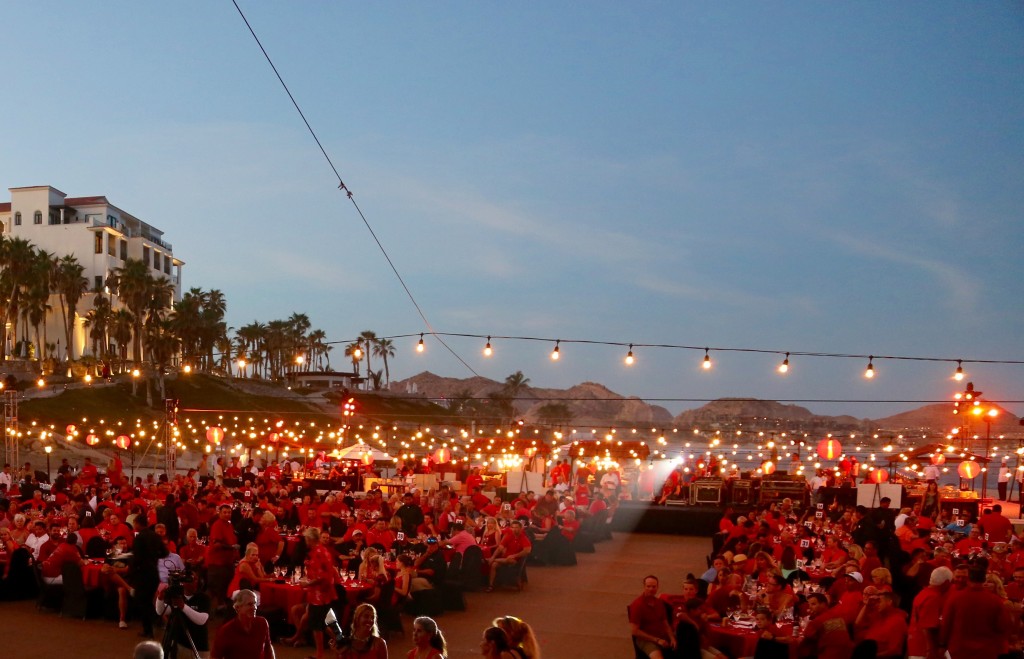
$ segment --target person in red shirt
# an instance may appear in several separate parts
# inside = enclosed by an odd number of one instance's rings
[[[929,579],[929,586],[920,591],[913,602],[908,628],[907,647],[907,656],[911,658],[922,657],[932,659],[940,656],[939,647],[939,630],[943,608],[953,575],[948,567],[937,567],[932,573]]]
[[[67,538],[54,549],[42,563],[40,571],[43,579],[47,584],[62,584],[62,569],[65,563],[82,564],[82,556],[77,546],[78,538],[76,534],[70,532]]]
[[[632,638],[638,649],[651,659],[663,659],[665,649],[676,649],[676,639],[668,615],[668,608],[665,603],[657,597],[659,583],[657,577],[650,575],[643,579],[643,593],[629,605],[628,610]]]
[[[877,657],[884,658],[902,657],[904,640],[907,632],[906,613],[893,605],[893,595],[891,591],[881,591],[870,585],[863,592],[863,604],[854,624],[854,640],[857,644],[868,640],[877,642]]]
[[[83,465],[79,473],[78,481],[84,488],[95,483],[98,475],[98,470],[89,457],[86,457]]]
[[[959,540],[954,547],[961,557],[966,556],[973,551],[980,551],[983,547],[983,542],[981,538],[981,530],[977,524],[971,530],[966,538]]]
[[[487,561],[490,565],[489,584],[487,588],[488,593],[493,591],[494,580],[500,565],[514,565],[526,560],[532,549],[530,541],[523,531],[523,523],[517,519],[511,522],[509,530],[506,530],[494,551],[491,558]]]
[[[308,622],[314,638],[317,659],[322,659],[324,654],[324,639],[325,619],[330,603],[337,598],[335,585],[338,580],[338,574],[329,551],[321,542],[321,534],[318,528],[305,529],[304,536],[308,551],[305,567],[305,579]]]
[[[966,589],[945,603],[940,630],[940,650],[944,648],[952,659],[994,659],[1007,651],[1012,624],[1009,611],[1001,597],[984,588],[986,573],[985,567],[973,566],[968,569],[968,584]]]
[[[372,529],[366,533],[366,541],[368,546],[381,545],[385,551],[390,551],[395,541],[396,537],[395,533],[388,527],[387,521],[383,518],[378,518]]]
[[[223,504],[218,510],[218,517],[213,523],[210,530],[208,551],[206,558],[206,563],[208,570],[208,581],[211,604],[215,610],[218,604],[223,602],[228,594],[227,587],[231,580],[234,569],[234,565],[239,553],[237,536],[230,520],[232,511],[231,507]]]
[[[1002,508],[1000,504],[996,504],[992,508],[990,512],[986,512],[976,526],[982,529],[982,539],[992,544],[999,542],[1008,542],[1012,536],[1013,530],[1013,526],[1009,519],[1002,514]]]
[[[271,640],[268,620],[255,615],[257,610],[257,594],[250,590],[241,590],[235,595],[234,602],[236,617],[223,625],[218,629],[210,655],[211,659],[273,659],[275,655]]]
[[[850,659],[853,651],[853,644],[848,632],[845,620],[833,610],[829,608],[827,599],[822,593],[812,593],[807,598],[807,608],[810,619],[798,648],[798,657],[813,657],[817,659]]]

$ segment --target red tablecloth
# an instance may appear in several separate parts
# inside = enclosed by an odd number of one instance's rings
[[[754,655],[759,635],[759,630],[715,625],[708,625],[708,636],[710,645],[734,657],[750,657]],[[792,625],[782,625],[781,627],[784,633],[788,634],[792,632]],[[796,642],[790,644],[790,654],[795,657],[796,651]]]
[[[262,582],[259,589],[261,600],[260,604],[261,608],[290,610],[292,606],[305,603],[305,587],[288,583]]]
[[[288,556],[292,556],[299,546],[299,543],[303,540],[302,536],[285,536],[285,554]]]
[[[85,589],[91,589],[100,588],[102,581],[102,569],[105,563],[102,561],[97,561],[89,560],[82,565],[83,582]]]

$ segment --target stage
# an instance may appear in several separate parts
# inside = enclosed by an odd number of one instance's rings
[[[664,534],[703,537],[712,537],[717,531],[724,509],[716,505],[656,505],[651,502],[637,502],[625,501],[620,503],[611,522],[612,531]]]

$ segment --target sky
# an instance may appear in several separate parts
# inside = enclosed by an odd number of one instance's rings
[[[637,364],[624,367],[625,348],[563,343],[557,364],[548,358],[552,342],[493,341],[495,356],[482,357],[483,339],[449,339],[450,345],[478,374],[498,380],[519,369],[537,386],[562,387],[595,380],[619,393],[654,399],[948,400],[962,385],[950,379],[956,364],[876,360],[876,379],[864,380],[865,360],[793,357],[786,377],[774,372],[785,351],[1024,361],[1024,230],[1024,9],[1017,2],[703,3],[658,2],[518,3],[299,3],[238,1],[356,200],[436,332],[778,350],[776,355],[712,351],[713,370],[700,369],[703,352],[636,347]],[[164,231],[184,267],[184,286],[224,291],[230,327],[304,313],[334,341],[350,340],[367,328],[383,337],[428,332],[230,1],[0,2],[5,37],[0,42],[0,188],[50,184],[72,196],[99,195]],[[425,354],[414,353],[415,339],[396,340],[393,380],[424,371],[464,378],[470,371],[429,335]],[[963,363],[969,379],[993,399],[1024,401],[1024,366]],[[807,402],[812,411],[875,418],[918,406],[910,403]],[[701,403],[674,400],[661,403],[675,413]],[[331,365],[346,366],[338,345]]]

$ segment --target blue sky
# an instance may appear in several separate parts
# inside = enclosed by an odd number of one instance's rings
[[[773,349],[1023,360],[1024,15],[1018,3],[774,3],[285,3],[239,2],[436,330],[447,332]],[[333,339],[347,339],[368,328],[385,335],[425,331],[230,2],[135,3],[3,2],[0,187],[50,184],[73,196],[98,194],[163,229],[185,267],[186,285],[224,290],[232,326],[304,312]],[[497,379],[521,369],[536,385],[562,387],[592,379],[622,393],[656,398],[945,399],[955,391],[951,365],[877,361],[878,378],[866,383],[861,360],[797,359],[784,379],[773,372],[779,357],[720,353],[710,374],[699,370],[702,354],[648,349],[626,370],[621,349],[564,345],[560,363],[548,361],[549,345],[495,342],[495,357],[481,357],[482,340],[451,342],[480,374]],[[417,357],[411,340],[399,342],[393,378],[426,370],[455,377],[469,373],[437,344]],[[1000,399],[1024,399],[1024,367],[964,365],[979,388]],[[812,410],[878,417],[913,404],[807,404]]]

